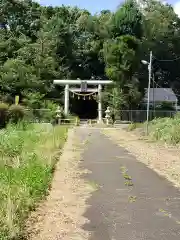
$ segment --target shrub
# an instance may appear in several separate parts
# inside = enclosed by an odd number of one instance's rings
[[[9,109],[9,121],[13,123],[18,123],[18,122],[23,120],[26,114],[26,112],[25,108],[21,105],[11,105]]]
[[[132,123],[128,125],[127,129],[128,131],[132,131],[138,128],[141,128],[143,126],[142,123],[135,122],[137,123]]]
[[[5,103],[0,103],[0,128],[4,128],[5,127],[8,120],[8,108],[9,106]]]
[[[38,110],[42,108],[42,103],[45,95],[38,92],[34,92],[34,93],[26,91],[22,94],[26,97],[23,100],[23,102],[28,109],[30,109],[29,112],[29,114],[31,110],[32,112],[31,118],[32,117],[38,120],[41,119],[41,111]]]
[[[174,118],[164,118],[154,119],[154,120],[150,122],[149,129],[149,134],[152,139],[161,141],[165,142],[169,144],[176,144],[180,143],[180,118],[176,117]]]
[[[55,122],[56,116],[56,112],[58,105],[58,104],[50,100],[45,100],[45,95],[37,92],[35,93],[24,92],[24,96],[26,96],[23,100],[23,102],[28,108],[32,110],[33,117],[34,117],[36,121],[49,122]],[[63,115],[62,113],[62,117],[63,119]]]
[[[26,92],[25,90],[24,94],[25,98],[24,97],[23,102],[28,108],[33,109],[40,109],[42,105],[42,102],[45,96],[44,94],[40,94],[39,92],[33,92],[35,93],[30,92]]]
[[[51,122],[55,120],[56,118],[56,111],[59,105],[55,103],[54,102],[49,100],[45,100],[42,104],[41,108],[43,108],[39,110],[40,112],[41,120],[48,122]]]

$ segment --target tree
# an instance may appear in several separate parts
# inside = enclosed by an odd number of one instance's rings
[[[179,44],[180,38],[180,20],[174,11],[171,5],[162,3],[159,1],[149,0],[147,1],[143,1],[144,6],[143,11],[145,18],[144,24],[145,34],[143,38],[142,44],[142,48],[141,59],[148,59],[149,51],[152,50],[154,55],[153,68],[155,76],[155,81],[159,86],[166,87],[172,87],[177,93],[180,86],[179,81],[179,73],[180,61],[172,61],[180,56]],[[148,79],[147,74],[147,69],[142,67],[139,71],[144,72],[144,76],[141,78]],[[164,59],[168,59],[171,61],[164,61]],[[145,84],[147,87],[147,79]],[[141,82],[145,80],[142,79]]]
[[[112,18],[112,23],[111,21],[112,29],[112,34],[114,38],[124,35],[130,35],[135,37],[139,39],[143,36],[143,27],[142,23],[143,19],[142,14],[139,9],[137,2],[134,0],[129,0],[124,2],[115,13]]]
[[[106,109],[108,105],[111,108],[112,112],[116,118],[120,116],[120,112],[123,107],[124,106],[126,102],[125,101],[124,95],[122,89],[120,89],[120,87],[115,84],[114,86],[108,89],[108,88],[105,89],[103,95],[103,101],[104,109]]]
[[[119,89],[121,89],[122,93],[124,96],[124,105],[130,106],[135,99],[135,95],[132,91],[132,90],[137,84],[134,77],[133,76],[135,72],[137,65],[137,59],[138,61],[136,54],[138,47],[138,41],[135,37],[126,35],[127,36],[122,36],[114,40],[110,40],[104,44],[104,56],[106,64],[106,72],[108,77],[114,81]]]
[[[17,95],[21,95],[23,90],[26,89],[38,88],[38,80],[35,74],[34,68],[31,66],[26,65],[24,61],[16,59],[8,60],[7,60],[1,68],[0,77],[0,81],[1,91],[8,92],[6,93],[10,93],[14,96]]]

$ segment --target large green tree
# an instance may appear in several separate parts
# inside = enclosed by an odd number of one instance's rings
[[[111,23],[112,33],[113,37],[117,37],[123,35],[131,35],[137,38],[141,38],[143,35],[143,17],[138,5],[136,1],[134,0],[130,0],[126,1],[121,5],[119,7],[117,11],[113,14]]]
[[[104,56],[106,64],[106,72],[107,76],[115,82],[117,87],[121,89],[121,94],[125,95],[124,96],[124,100],[122,103],[127,107],[131,107],[132,104],[138,100],[139,100],[139,94],[135,95],[133,91],[131,90],[136,88],[138,94],[137,81],[137,80],[134,76],[136,69],[138,65],[138,54],[137,56],[138,51],[139,41],[134,37],[129,35],[125,35],[112,40],[110,40],[104,44]]]
[[[145,4],[143,10],[145,16],[144,27],[145,33],[143,37],[142,46],[141,58],[149,61],[149,53],[152,49],[154,57],[153,66],[155,77],[155,81],[158,85],[156,86],[168,87],[172,87],[174,90],[179,92],[179,74],[180,60],[174,60],[180,56],[180,50],[178,44],[180,40],[180,20],[173,10],[172,6],[168,4],[164,4],[159,1],[151,0],[146,1],[141,1]],[[141,71],[143,73],[142,78],[147,78],[147,69],[142,66]]]

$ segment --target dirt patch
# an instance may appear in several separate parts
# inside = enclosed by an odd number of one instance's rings
[[[44,202],[40,204],[36,211],[32,213],[27,223],[27,238],[31,240],[41,240],[39,239],[48,240],[53,240],[62,239],[66,240],[75,239],[81,240],[88,239],[89,235],[89,232],[85,231],[81,228],[88,220],[82,216],[85,211],[86,211],[87,207],[86,201],[90,196],[93,189],[80,176],[88,171],[84,170],[79,170],[79,163],[81,159],[81,154],[83,150],[85,142],[80,142],[76,133],[76,129],[70,129],[68,136],[68,140],[65,145],[64,150],[59,162],[57,164],[51,189],[47,198]]]
[[[103,133],[109,137],[114,141],[121,146],[125,148],[134,155],[135,155],[137,159],[145,164],[154,170],[159,174],[165,177],[175,185],[175,186],[180,187],[180,152],[178,148],[165,146],[146,140],[140,138],[139,134],[134,134],[122,129],[105,129],[104,128]]]

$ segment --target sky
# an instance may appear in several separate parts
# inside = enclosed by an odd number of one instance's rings
[[[63,4],[66,5],[73,6],[77,6],[80,8],[89,10],[92,14],[93,14],[102,10],[109,10],[114,11],[122,1],[123,0],[39,0],[37,1],[41,3],[39,4],[46,5],[59,6]],[[174,6],[174,9],[176,13],[180,16],[180,0],[166,0],[166,1]]]
[[[64,4],[64,5],[77,6],[80,8],[86,9],[90,11],[92,13],[100,12],[102,10],[108,10],[106,9],[112,10],[112,11],[116,9],[119,4],[120,4],[121,0],[39,0],[40,4],[45,5],[51,5],[56,6]]]

